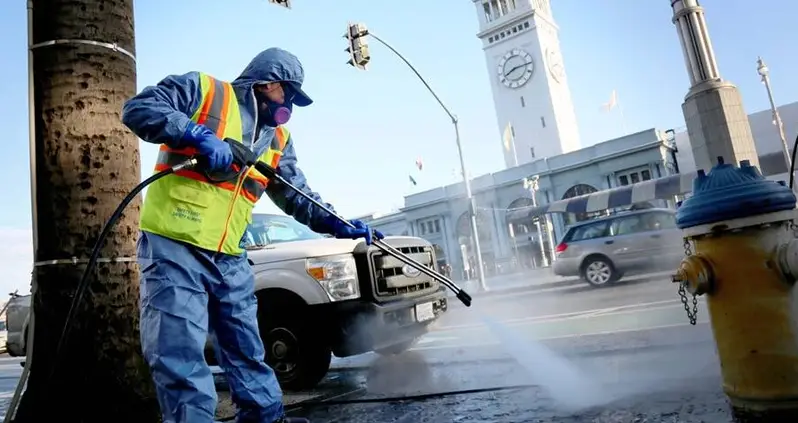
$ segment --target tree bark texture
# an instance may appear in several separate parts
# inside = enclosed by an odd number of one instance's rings
[[[121,201],[140,180],[138,140],[120,121],[123,102],[136,93],[136,67],[132,58],[106,47],[76,43],[65,43],[34,48],[34,82],[38,245],[36,261],[88,258],[104,224]],[[15,422],[33,423],[60,422],[146,423],[161,421],[150,377],[141,355],[139,336],[139,270],[134,262],[99,263],[90,276],[90,285],[77,312],[59,358],[54,355],[69,307],[86,264],[61,264],[38,266],[33,270],[38,286],[33,299],[36,316],[31,373]],[[135,55],[133,0],[33,0],[33,44],[56,40],[80,40],[114,43]],[[140,202],[137,198],[129,207],[115,226],[100,254],[101,258],[135,257]]]

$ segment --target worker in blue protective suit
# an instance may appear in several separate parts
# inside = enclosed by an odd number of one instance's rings
[[[239,173],[235,181],[219,183],[210,180],[199,169],[183,169],[150,185],[141,210],[141,232],[138,244],[138,259],[141,266],[141,338],[143,354],[151,370],[165,423],[212,423],[217,402],[212,374],[202,354],[209,330],[214,333],[216,355],[228,378],[240,423],[307,422],[284,416],[281,390],[273,371],[264,361],[265,352],[257,324],[257,302],[254,292],[254,277],[243,249],[246,225],[255,203],[264,192],[282,210],[315,231],[341,238],[379,238],[383,235],[357,220],[354,230],[283,185],[272,183],[255,170]],[[229,172],[233,158],[227,139],[245,144],[261,160],[275,168],[287,181],[319,201],[321,196],[311,191],[298,165],[293,142],[285,126],[294,106],[305,107],[313,102],[302,89],[304,70],[295,55],[273,47],[257,55],[237,79],[229,83],[200,72],[169,76],[124,103],[122,121],[143,140],[161,145],[155,171],[163,170],[192,156],[202,156],[209,170]]]

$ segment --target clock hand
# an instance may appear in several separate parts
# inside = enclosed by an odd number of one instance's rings
[[[510,76],[508,75],[514,72],[514,71],[523,67],[526,66],[526,63],[522,64],[521,64],[514,67],[510,70],[506,72],[505,73],[504,77]]]

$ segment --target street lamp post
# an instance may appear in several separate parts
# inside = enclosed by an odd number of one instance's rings
[[[530,178],[524,178],[523,182],[525,188],[529,190],[532,200],[532,206],[537,207],[536,193],[539,187],[538,183],[539,177],[536,175]],[[538,217],[535,222],[541,254],[543,268],[549,266],[549,260],[546,254],[545,249],[543,235],[540,222],[540,217]]]
[[[476,209],[473,198],[468,174],[463,154],[459,128],[459,119],[453,114],[414,66],[400,53],[385,41],[366,29],[365,24],[349,24],[345,36],[349,41],[349,47],[347,51],[350,55],[349,64],[364,71],[366,65],[370,60],[370,55],[368,51],[368,47],[363,38],[368,35],[390,50],[406,64],[414,73],[432,95],[451,120],[454,128],[460,165],[465,187],[465,191],[468,204],[468,212],[470,217],[471,239],[475,255],[479,282],[482,290],[488,290],[485,280],[484,269],[476,217]]]
[[[791,167],[791,152],[786,138],[782,121],[777,107],[775,103],[769,77],[769,69],[761,57],[758,57],[757,64],[758,64],[757,71],[761,78],[762,83],[765,85],[769,100],[773,116],[774,123],[777,127],[781,141],[783,145],[784,153],[788,171]]]

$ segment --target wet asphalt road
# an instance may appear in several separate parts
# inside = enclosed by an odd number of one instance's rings
[[[401,355],[387,358],[370,354],[335,360],[333,370],[316,392],[286,394],[293,415],[309,416],[314,423],[335,422],[369,423],[392,422],[624,422],[727,422],[731,420],[720,387],[719,370],[704,305],[700,302],[699,325],[690,327],[672,284],[665,279],[632,281],[601,290],[579,285],[475,299],[473,308],[454,306],[411,351]],[[342,401],[370,400],[525,384],[521,389],[435,397],[422,400],[340,404],[320,403],[326,399]],[[0,402],[3,415],[21,371],[18,359],[0,357]],[[499,323],[501,337],[485,326],[484,317]],[[218,417],[230,417],[231,408],[222,406]],[[543,343],[545,350],[535,347],[534,339]],[[556,355],[553,360],[544,356],[547,350]]]
[[[533,385],[524,389],[442,396],[418,401],[390,401],[382,403],[316,404],[295,410],[295,414],[311,418],[313,422],[536,422],[729,422],[730,416],[720,386],[719,367],[703,301],[699,305],[699,325],[689,327],[684,309],[671,283],[663,278],[653,280],[634,280],[603,290],[579,285],[521,294],[516,293],[475,300],[472,308],[454,307],[411,352],[385,359],[372,354],[337,360],[330,380],[341,387],[338,392],[355,392],[342,399],[356,401],[515,385]],[[535,341],[542,343],[555,357],[547,357]],[[498,328],[487,328],[485,317],[499,324]]]
[[[364,390],[352,399],[371,399],[504,386],[533,385],[524,389],[449,396],[418,401],[393,401],[375,404],[347,404],[300,409],[294,414],[309,417],[314,422],[638,422],[728,422],[730,418],[720,387],[719,369],[707,324],[694,327],[676,327],[601,336],[573,341],[546,343],[552,350],[567,357],[564,365],[557,361],[530,362],[526,367],[513,358],[454,359],[449,362],[428,358],[424,351],[413,351],[397,357],[376,359],[368,369],[338,372],[337,377]],[[538,358],[541,354],[533,351],[528,357]],[[632,350],[618,348],[632,345]]]
[[[13,358],[5,355],[0,356],[0,419],[4,418],[6,413],[7,408],[22,372],[22,367],[19,365],[23,358]]]

